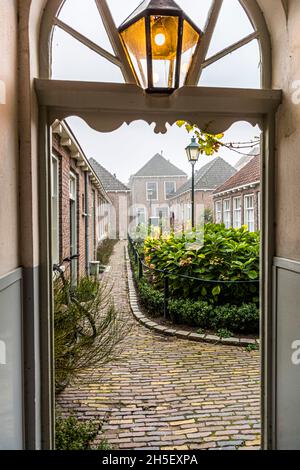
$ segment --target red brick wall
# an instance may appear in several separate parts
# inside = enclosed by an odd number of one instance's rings
[[[177,177],[178,178],[172,177],[165,177],[157,178],[153,177],[145,178],[137,177],[133,177],[132,181],[131,190],[131,204],[144,207],[150,212],[150,203],[147,199],[147,190],[146,190],[148,182],[156,182],[158,187],[158,200],[152,200],[152,212],[155,217],[155,207],[159,205],[164,205],[169,206],[169,201],[165,197],[165,182],[169,182],[174,181],[176,184],[176,191],[187,181],[187,176]],[[147,215],[150,216],[150,214]]]
[[[196,219],[197,222],[202,214],[203,207],[204,205],[204,209],[210,209],[213,211],[213,191],[195,191],[195,201]],[[183,205],[187,205],[191,204],[191,191],[186,193],[177,197],[177,198],[170,200],[170,211],[176,211],[176,205],[178,211],[179,206]]]
[[[54,155],[59,159],[59,220],[60,256],[60,260],[70,256],[70,212],[69,188],[70,172],[75,173],[77,180],[77,252],[80,256],[78,262],[78,277],[86,276],[86,254],[85,231],[86,224],[85,207],[85,173],[81,168],[76,166],[76,161],[71,158],[71,153],[67,147],[62,147],[60,143],[60,138],[55,134],[53,135],[52,150]],[[93,251],[93,240],[92,207],[92,193],[95,189],[96,197],[96,206],[100,191],[93,185],[89,179],[88,185],[89,201],[88,215],[89,225],[89,260],[91,261],[95,259]],[[95,231],[97,228],[97,223],[95,219]]]

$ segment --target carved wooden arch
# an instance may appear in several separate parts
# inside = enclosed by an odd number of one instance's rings
[[[221,88],[193,87],[186,86],[177,90],[171,95],[161,96],[149,95],[137,85],[131,84],[113,84],[37,79],[35,85],[40,104],[48,109],[48,118],[50,123],[57,119],[61,120],[74,115],[84,119],[90,127],[100,132],[111,132],[122,126],[124,122],[128,124],[137,120],[144,120],[150,124],[155,123],[155,133],[167,133],[167,123],[171,125],[181,119],[197,125],[202,129],[214,133],[220,133],[226,131],[234,122],[245,121],[254,126],[259,125],[262,129],[264,116],[275,112],[281,100],[281,90],[260,90]]]

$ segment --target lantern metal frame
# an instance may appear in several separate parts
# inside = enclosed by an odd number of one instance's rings
[[[146,48],[147,76],[148,87],[145,89],[149,93],[157,93],[170,94],[180,87],[181,60],[183,40],[183,33],[184,21],[186,21],[195,31],[199,36],[198,40],[185,81],[186,81],[195,58],[195,54],[203,36],[203,32],[201,30],[179,6],[172,0],[146,0],[121,24],[118,30],[120,37],[123,32],[142,19],[145,19]],[[173,87],[155,87],[153,81],[153,60],[151,34],[151,17],[158,16],[178,17],[178,35],[176,59],[175,82]],[[129,56],[126,45],[121,37],[121,39],[124,48],[126,52],[127,58],[134,73],[137,83],[140,82],[136,74],[134,66]],[[144,4],[146,8],[142,8]]]

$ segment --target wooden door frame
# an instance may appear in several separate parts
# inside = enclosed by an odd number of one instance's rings
[[[275,246],[274,211],[275,125],[275,115],[282,98],[282,92],[278,90],[261,90],[191,87],[184,87],[167,96],[148,95],[135,84],[112,84],[62,81],[42,79],[35,79],[35,87],[39,105],[39,208],[41,268],[41,282],[42,370],[42,426],[43,448],[50,449],[54,447],[54,351],[52,303],[51,230],[50,164],[51,148],[51,124],[57,119],[61,120],[74,115],[83,119],[93,128],[100,132],[110,132],[120,127],[124,122],[129,123],[140,119],[150,123],[156,122],[155,133],[166,132],[166,123],[172,124],[181,118],[204,129],[209,123],[211,132],[224,132],[235,122],[246,121],[254,126],[258,124],[263,131],[261,168],[262,172],[262,206],[261,277],[262,281],[261,296],[261,380],[262,437],[264,450],[273,448],[275,440],[273,424],[275,417],[275,400],[273,379],[272,310],[272,267]]]

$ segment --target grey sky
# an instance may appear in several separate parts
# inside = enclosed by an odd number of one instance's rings
[[[68,121],[87,156],[95,158],[109,170],[126,183],[130,175],[134,173],[156,153],[162,150],[165,157],[184,170],[189,173],[190,167],[186,160],[184,149],[189,142],[190,136],[182,129],[172,126],[165,135],[154,135],[153,127],[144,122],[134,122],[129,127],[125,124],[115,132],[103,134],[94,131],[78,118],[70,118]],[[56,27],[53,40],[53,78],[94,81],[123,82],[122,74],[118,68],[85,47]],[[258,88],[260,84],[260,61],[258,45],[256,40],[204,70],[199,86],[224,86]],[[67,0],[60,14],[61,19],[106,49],[112,51],[110,44],[93,0]],[[253,31],[252,27],[238,0],[225,0],[217,25],[208,56],[212,55]],[[177,0],[186,13],[203,29],[211,0]],[[141,0],[108,0],[115,21],[118,26],[139,4]],[[246,123],[237,123],[226,134],[224,141],[238,141],[249,140],[258,135],[260,131]],[[234,165],[239,156],[223,148],[220,155]],[[206,163],[209,158],[203,157],[199,163],[199,167]]]

